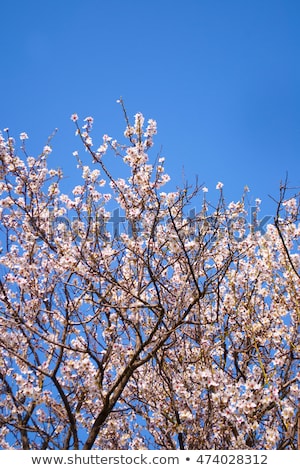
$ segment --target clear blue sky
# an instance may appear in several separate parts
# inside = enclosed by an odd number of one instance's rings
[[[124,125],[121,109],[115,102],[122,95],[130,117],[140,110],[148,118],[157,119],[159,132],[156,141],[156,153],[162,147],[167,169],[174,183],[182,183],[182,166],[188,181],[193,182],[195,174],[209,189],[208,196],[214,197],[216,183],[222,180],[227,201],[239,198],[245,185],[250,186],[249,198],[262,198],[265,214],[275,208],[267,194],[277,196],[279,183],[288,172],[291,186],[299,186],[300,152],[300,0],[151,0],[8,0],[1,2],[1,75],[0,129],[9,127],[11,134],[17,136],[23,130],[31,136],[27,146],[32,154],[38,153],[56,126],[59,131],[53,142],[53,166],[61,165],[72,181],[74,163],[71,151],[81,147],[75,137],[70,115],[75,112],[83,118],[91,114],[95,119],[95,141],[105,133],[117,137],[123,134]]]

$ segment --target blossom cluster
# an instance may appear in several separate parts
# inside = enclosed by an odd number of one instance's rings
[[[126,116],[125,145],[105,134],[98,146],[93,144],[92,133],[93,118],[87,116],[81,128],[77,113],[71,117],[91,164],[81,161],[78,150],[74,154],[81,180],[67,195],[62,188],[63,170],[48,168],[51,148],[47,143],[39,157],[29,156],[23,147],[28,134],[21,133],[22,155],[18,155],[13,138],[0,136],[0,240],[1,244],[0,317],[0,448],[8,449],[296,449],[299,408],[299,299],[300,260],[299,253],[299,194],[281,201],[277,211],[282,216],[277,224],[268,224],[265,234],[247,225],[245,199],[225,205],[222,182],[216,184],[220,197],[217,207],[209,206],[206,187],[168,191],[165,186],[169,181],[162,155],[152,162],[151,151],[157,129],[155,120],[146,121],[141,113],[136,113],[132,126]],[[131,226],[130,233],[120,226],[118,236],[113,237],[105,231],[105,221],[111,217],[110,205],[113,200]],[[201,210],[191,219],[184,214],[201,191],[205,194]],[[113,173],[108,156],[110,152],[125,166],[123,178]]]

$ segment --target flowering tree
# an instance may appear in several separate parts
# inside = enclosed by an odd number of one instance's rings
[[[28,156],[25,145],[26,133],[21,134],[23,157],[19,157],[11,136],[1,137],[0,170],[1,277],[0,286],[0,447],[5,449],[296,449],[299,436],[299,319],[300,311],[299,280],[300,260],[298,250],[299,231],[299,197],[286,198],[286,185],[282,186],[274,220],[263,233],[257,230],[255,217],[249,227],[244,199],[225,205],[221,182],[217,186],[220,196],[215,208],[208,203],[205,189],[197,186],[164,193],[163,188],[169,179],[161,156],[152,165],[147,159],[157,127],[152,119],[145,126],[143,116],[138,113],[132,126],[121,101],[125,115],[127,145],[122,145],[105,134],[99,148],[95,151],[91,136],[92,118],[86,118],[83,127],[79,127],[77,114],[72,116],[78,134],[95,168],[85,165],[74,151],[83,183],[74,187],[72,196],[61,192],[63,174],[61,170],[48,168],[51,140],[38,157]],[[122,159],[130,173],[125,179],[112,174],[106,159],[109,152]],[[122,212],[117,230],[108,231],[113,201]],[[191,217],[191,202],[201,200],[200,210]]]

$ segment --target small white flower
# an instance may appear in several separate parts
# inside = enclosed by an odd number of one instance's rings
[[[216,189],[221,190],[223,187],[223,183],[222,182],[218,182],[216,186]]]
[[[30,168],[31,168],[35,165],[36,161],[34,158],[35,157],[31,157],[31,156],[27,158],[27,163]]]
[[[84,193],[84,186],[78,185],[77,186],[76,185],[72,191],[73,194],[76,195],[80,195]]]
[[[93,144],[92,140],[90,136],[89,136],[85,138],[85,142],[86,146],[90,147],[94,145]]]
[[[29,138],[27,134],[28,133],[22,132],[20,135],[20,139],[23,140],[27,140]]]
[[[106,151],[108,147],[106,143],[102,145],[97,149],[97,153],[102,154],[104,154]]]
[[[100,170],[97,169],[93,170],[90,174],[90,180],[93,182],[95,182],[98,177],[100,174]]]
[[[51,147],[49,145],[45,145],[47,146],[44,146],[43,153],[46,154],[50,154],[52,151]]]

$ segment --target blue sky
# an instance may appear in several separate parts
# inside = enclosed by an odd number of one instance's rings
[[[158,121],[158,132],[153,156],[160,151],[166,158],[166,168],[173,181],[169,186],[182,183],[182,172],[191,184],[197,176],[209,189],[208,197],[216,197],[215,183],[222,180],[227,201],[239,198],[245,185],[250,187],[249,199],[262,198],[264,214],[275,212],[275,207],[268,195],[277,196],[280,181],[288,174],[290,186],[299,186],[300,150],[300,0],[151,0],[43,0],[9,0],[1,3],[1,65],[0,84],[1,88],[0,129],[9,127],[11,134],[17,136],[23,131],[29,134],[28,150],[37,155],[56,126],[59,130],[53,142],[53,154],[50,166],[62,166],[72,185],[75,163],[71,153],[81,147],[75,137],[70,115],[75,112],[82,118],[91,115],[95,118],[94,142],[99,143],[104,132],[115,137],[123,136],[124,124],[121,108],[115,102],[122,95],[130,118],[138,111]]]

